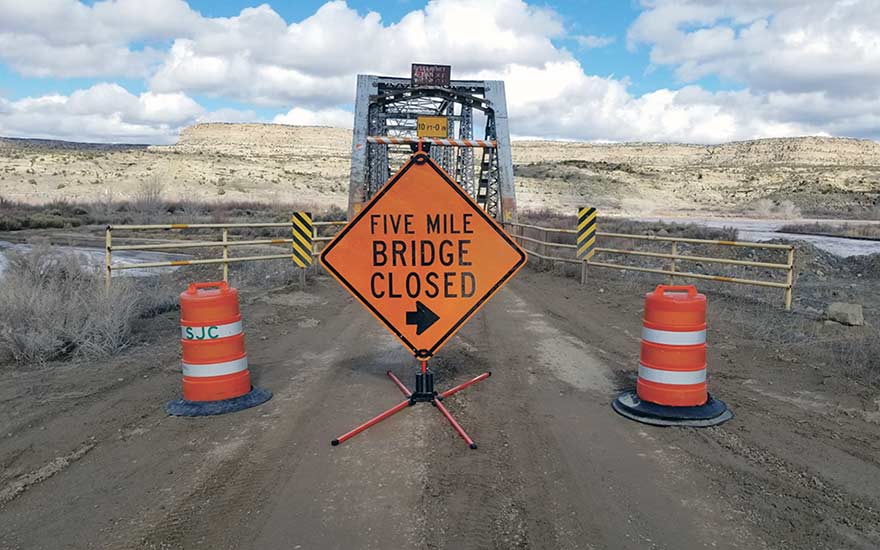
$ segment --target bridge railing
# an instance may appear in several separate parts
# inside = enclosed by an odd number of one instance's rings
[[[581,283],[586,284],[588,275],[588,267],[595,267],[667,275],[672,280],[676,278],[707,280],[726,283],[784,289],[784,309],[791,310],[794,281],[794,246],[785,244],[699,239],[682,237],[596,232],[596,236],[603,241],[623,239],[670,243],[669,253],[642,250],[604,247],[597,247],[591,259],[579,260],[574,256],[578,246],[573,243],[578,231],[574,229],[556,228],[521,223],[505,222],[505,226],[513,230],[508,232],[533,256],[548,261],[581,265]],[[679,253],[678,244],[702,245],[767,250],[777,250],[785,253],[785,263],[777,263],[708,256],[698,256]],[[785,281],[751,279],[682,271],[678,268],[680,263],[712,263],[768,269],[783,272],[785,276]],[[669,260],[668,269],[629,265],[604,261],[607,255],[646,257]],[[571,235],[571,243],[549,241],[550,234]],[[526,236],[524,230],[530,230],[539,234],[541,238]],[[603,261],[595,260],[598,255],[603,255]],[[571,256],[562,256],[567,251],[571,251]]]

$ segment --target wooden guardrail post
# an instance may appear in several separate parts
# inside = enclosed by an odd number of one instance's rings
[[[671,244],[671,251],[670,270],[672,273],[676,273],[677,247],[677,241],[673,241]],[[675,275],[670,274],[669,279],[669,285],[675,285]]]
[[[111,285],[112,269],[112,226],[108,225],[105,231],[105,287],[108,291]]]
[[[787,286],[785,290],[785,310],[790,312],[792,303],[793,285],[794,259],[794,255],[795,253],[793,245],[788,251],[787,257],[788,271],[787,269],[786,282]]]
[[[229,257],[228,254],[228,246],[224,243],[228,243],[228,228],[223,226],[222,233],[222,241],[224,244],[222,254],[222,257],[224,261],[222,268],[223,268],[223,281],[228,283],[228,263],[227,261]]]
[[[313,259],[317,257],[319,252],[318,247],[319,230],[319,226],[313,224],[313,240],[311,248],[311,252]],[[319,261],[313,261],[312,266],[312,272],[313,276],[317,276],[318,272]]]
[[[548,257],[547,237],[547,233],[546,229],[541,229],[541,240],[543,244],[541,246],[541,254]],[[548,262],[552,270],[552,262]]]

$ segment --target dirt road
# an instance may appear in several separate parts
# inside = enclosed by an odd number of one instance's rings
[[[661,548],[878,548],[880,539],[880,415],[873,404],[839,389],[820,368],[810,363],[808,345],[795,356],[754,346],[713,313],[710,334],[711,390],[729,403],[738,416],[721,427],[700,430],[651,428],[618,417],[608,405],[617,391],[634,386],[642,297],[612,289],[599,293],[562,278],[525,271],[493,299],[432,362],[442,389],[490,369],[492,378],[444,401],[480,446],[470,451],[431,405],[413,407],[336,448],[329,440],[402,399],[384,373],[390,369],[410,384],[416,364],[390,335],[328,278],[317,278],[307,293],[285,290],[247,298],[243,306],[250,359],[256,384],[274,391],[274,399],[259,408],[221,417],[190,419],[166,417],[161,406],[179,391],[177,320],[173,312],[153,320],[148,340],[111,363],[5,373],[0,398],[0,548],[274,548],[308,549],[401,548],[488,549]]]

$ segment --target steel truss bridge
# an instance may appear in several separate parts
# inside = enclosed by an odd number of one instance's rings
[[[494,218],[501,221],[515,221],[516,208],[512,161],[504,85],[503,81],[473,81],[451,80],[448,86],[414,86],[409,78],[358,75],[355,108],[349,195],[349,218],[356,214],[406,160],[419,140],[417,136],[417,120],[419,116],[442,116],[447,118],[447,136],[443,138],[422,138],[423,145],[452,178]],[[476,114],[477,130],[481,130],[484,136],[474,139]]]

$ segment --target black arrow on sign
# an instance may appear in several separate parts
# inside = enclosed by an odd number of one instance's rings
[[[439,316],[418,300],[416,303],[416,310],[411,312],[406,312],[406,325],[416,325],[416,334],[420,335],[429,328],[437,321],[439,320]]]

